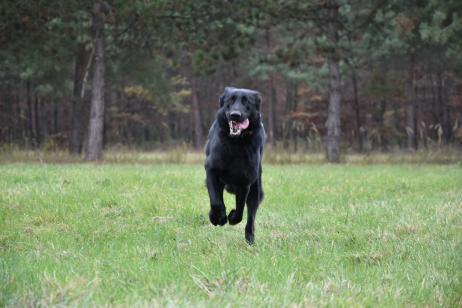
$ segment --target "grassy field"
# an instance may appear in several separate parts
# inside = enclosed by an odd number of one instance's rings
[[[197,164],[147,165],[102,165],[82,164],[46,165],[30,164],[0,164],[0,306],[76,305],[203,306],[325,306],[462,306],[462,168],[458,165],[376,165],[372,166],[330,165],[264,166],[265,199],[257,216],[255,246],[248,246],[244,239],[244,225],[214,227],[207,222],[208,202],[202,166]],[[228,211],[234,207],[232,196],[226,195]]]

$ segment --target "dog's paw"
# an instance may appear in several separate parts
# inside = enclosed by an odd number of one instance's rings
[[[254,239],[254,234],[252,233],[247,233],[246,231],[245,237],[246,241],[249,245],[253,245],[254,243],[255,237]]]
[[[223,210],[211,210],[209,213],[209,218],[211,223],[215,226],[219,225],[222,226],[227,223],[227,219],[226,212],[223,208]]]
[[[240,217],[237,213],[235,209],[231,210],[228,216],[228,218],[229,224],[234,225],[235,225],[242,221],[242,214]]]

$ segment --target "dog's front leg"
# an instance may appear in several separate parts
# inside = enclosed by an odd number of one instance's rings
[[[249,191],[250,186],[244,186],[242,187],[238,187],[236,190],[236,209],[234,209],[229,213],[228,218],[229,223],[232,225],[238,224],[242,220],[244,207],[246,202]]]
[[[206,175],[206,182],[210,200],[210,204],[211,208],[209,213],[209,217],[210,221],[213,225],[223,225],[227,223],[226,209],[224,204],[223,197],[224,184],[219,180],[217,174],[212,170],[207,170]]]

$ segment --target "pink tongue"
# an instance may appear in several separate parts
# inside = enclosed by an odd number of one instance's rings
[[[249,125],[249,120],[246,118],[243,122],[239,123],[237,123],[237,127],[243,129],[247,129],[247,128]]]

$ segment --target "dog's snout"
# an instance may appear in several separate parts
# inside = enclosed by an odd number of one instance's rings
[[[241,112],[237,111],[234,111],[230,112],[230,119],[233,120],[240,120],[242,116]]]

